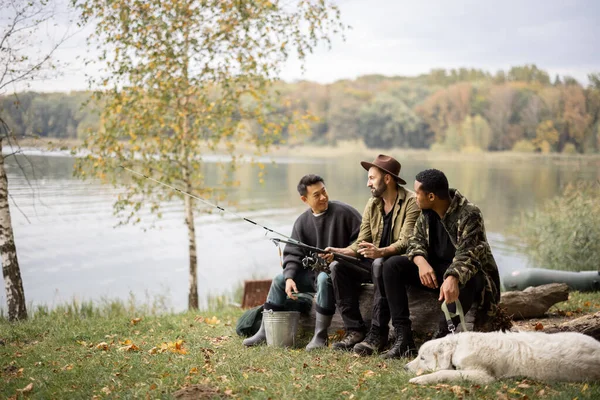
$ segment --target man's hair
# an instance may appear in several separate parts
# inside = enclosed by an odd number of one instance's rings
[[[435,169],[428,169],[418,173],[415,178],[415,180],[421,183],[421,190],[427,193],[433,193],[437,197],[443,200],[449,199],[449,186],[447,178],[443,172],[439,170]]]
[[[298,191],[301,196],[306,196],[307,192],[307,186],[313,185],[319,182],[325,183],[323,178],[317,175],[313,174],[309,174],[302,177],[299,182],[297,188]]]

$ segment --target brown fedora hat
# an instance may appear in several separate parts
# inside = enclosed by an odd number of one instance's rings
[[[406,181],[399,177],[399,175],[401,168],[401,164],[397,160],[392,157],[386,155],[380,154],[375,159],[372,163],[364,161],[361,162],[362,167],[367,171],[374,166],[380,169],[394,177],[398,183],[403,185],[406,184]]]

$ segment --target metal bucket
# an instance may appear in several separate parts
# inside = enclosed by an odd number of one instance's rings
[[[263,320],[266,336],[267,345],[273,347],[294,347],[297,328],[300,315],[300,312],[296,311],[284,311],[274,312],[271,310],[265,310],[263,313]]]

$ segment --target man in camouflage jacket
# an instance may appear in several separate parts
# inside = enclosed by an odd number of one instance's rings
[[[416,222],[413,234],[410,238],[406,257],[396,268],[384,270],[384,279],[392,316],[392,321],[397,333],[397,341],[388,353],[387,358],[394,358],[413,355],[415,351],[409,316],[408,302],[405,285],[422,285],[432,290],[439,290],[439,300],[450,304],[459,299],[466,314],[475,300],[479,303],[478,320],[489,320],[497,311],[500,298],[500,285],[498,269],[487,240],[482,214],[478,207],[466,199],[458,190],[449,189],[447,178],[441,171],[430,169],[417,174],[415,182],[416,201],[422,212]],[[448,333],[447,324],[440,310],[440,329],[434,337],[441,337]]]

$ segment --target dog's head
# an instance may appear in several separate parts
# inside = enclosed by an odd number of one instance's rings
[[[443,338],[429,341],[423,344],[419,350],[418,355],[414,360],[406,364],[405,368],[414,373],[433,371],[448,369],[453,369],[452,363],[452,359],[456,345],[455,341],[450,337]]]

